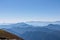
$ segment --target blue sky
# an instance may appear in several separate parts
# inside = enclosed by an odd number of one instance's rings
[[[12,23],[26,21],[60,21],[60,0],[0,0],[0,23]]]

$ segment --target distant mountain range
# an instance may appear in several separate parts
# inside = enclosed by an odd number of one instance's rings
[[[28,24],[27,24],[23,22],[19,23],[18,23],[7,25],[0,25],[0,28],[7,28],[18,27],[22,27],[20,28],[24,27],[22,28],[26,27],[25,28],[30,26],[31,27],[33,26]]]
[[[45,21],[27,21],[29,22],[25,22],[15,23],[0,23],[0,25],[9,25],[18,24],[22,23],[21,24],[23,23],[35,26],[46,26],[50,24],[59,24],[60,26],[60,21],[51,22]]]
[[[40,22],[38,23],[37,21],[37,23],[40,24],[39,26],[37,24],[36,27],[34,23],[33,22],[34,25],[29,24],[26,22],[21,22],[23,23],[19,23],[7,25],[0,25],[0,29],[2,29],[14,34],[15,34],[20,37],[24,38],[24,40],[60,40],[60,23],[59,25],[60,22],[54,22],[53,24],[50,22],[51,23],[47,22],[48,24],[44,26],[40,26],[42,24],[39,23],[42,23]],[[46,23],[44,22],[43,22],[44,24]]]
[[[60,35],[60,30],[59,30],[55,30],[57,29],[53,27],[57,26],[55,27],[58,27],[56,28],[59,29],[60,27],[59,25],[56,25],[51,24],[45,27],[36,27],[32,26],[32,27],[28,25],[24,25],[29,27],[24,28],[26,27],[23,27],[23,24],[22,27],[18,26],[13,27],[8,29],[3,29],[14,34],[18,35],[20,37],[24,38],[24,40],[38,40],[36,39],[41,40],[60,40],[60,36],[59,33]],[[50,29],[50,27],[51,27],[51,28]]]
[[[39,21],[30,21],[25,23],[35,26],[46,26],[50,24],[59,24],[60,26],[60,21],[51,22],[47,22]]]

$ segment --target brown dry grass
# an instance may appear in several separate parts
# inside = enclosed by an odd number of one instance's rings
[[[0,30],[0,39],[2,37],[8,39],[12,39],[23,40],[23,39],[19,37],[14,34],[12,34],[6,31],[2,30]]]

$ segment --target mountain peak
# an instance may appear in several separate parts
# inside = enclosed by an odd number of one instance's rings
[[[18,25],[16,24],[20,25],[29,25],[23,22],[20,23],[15,24]]]

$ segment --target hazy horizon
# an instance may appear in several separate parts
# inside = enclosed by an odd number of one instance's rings
[[[15,23],[19,22],[32,21],[60,21],[60,0],[0,0],[0,23]]]

